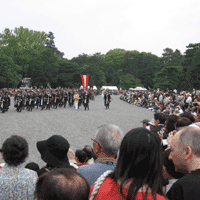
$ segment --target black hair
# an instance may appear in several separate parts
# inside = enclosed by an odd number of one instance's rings
[[[158,120],[159,118],[160,124],[164,124],[166,120],[166,115],[163,113],[155,113],[154,116],[155,120]]]
[[[181,117],[185,117],[189,119],[190,119],[190,120],[192,123],[195,122],[195,119],[190,112],[183,112],[185,113],[181,114]]]
[[[178,116],[174,115],[170,115],[167,117],[166,130],[167,128],[167,133],[171,132],[171,131],[175,130],[176,124],[178,120]]]
[[[76,150],[75,155],[78,159],[79,161],[79,162],[83,163],[87,162],[89,158],[88,157],[88,153],[85,152],[85,151],[78,149],[80,150]]]
[[[63,168],[53,169],[52,171],[44,173],[44,174],[39,177],[36,184],[35,197],[36,198],[42,200],[47,200],[45,199],[54,200],[64,199],[83,200],[88,200],[90,189],[90,187],[86,179],[79,173],[78,173],[76,169],[72,167],[73,168]]]
[[[163,154],[163,164],[166,168],[166,170],[170,176],[174,177],[175,179],[179,179],[183,177],[185,174],[180,172],[175,171],[175,166],[172,160],[170,159],[169,161],[169,156],[171,152],[171,149],[168,149],[164,151]]]
[[[89,147],[84,147],[82,151],[86,153],[88,158],[89,159],[93,158],[94,153],[93,148],[88,146]]]
[[[181,117],[183,118],[179,118],[176,125],[176,128],[184,127],[190,125],[192,123],[191,120],[185,117]]]
[[[3,158],[4,160],[8,165],[17,166],[24,162],[25,160],[28,156],[28,144],[25,138],[24,138],[20,136],[14,135],[6,139],[2,146],[2,148],[0,151],[1,153],[2,151]]]
[[[121,143],[117,164],[115,170],[108,176],[116,182],[121,179],[120,192],[125,199],[134,199],[137,195],[138,191],[142,186],[147,184],[148,188],[145,195],[146,199],[149,188],[151,188],[154,199],[156,199],[157,192],[164,196],[164,193],[162,187],[162,149],[158,135],[150,131],[145,128],[136,128],[131,130],[126,134]],[[125,181],[129,180],[133,179],[129,188],[127,198],[123,193],[123,188]]]

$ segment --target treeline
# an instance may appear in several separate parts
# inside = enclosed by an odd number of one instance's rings
[[[54,40],[55,38],[52,32],[48,33],[30,30],[26,28],[20,27],[13,30],[5,29],[0,35],[0,88],[15,88],[20,86],[22,78],[27,77],[31,78],[31,85],[39,87],[41,86],[45,87],[49,83],[53,87],[64,87],[75,88],[80,87],[81,83],[80,74],[90,74],[90,85],[95,85],[100,88],[103,85],[115,85],[127,89],[131,87],[142,86],[148,89],[158,88],[163,89],[192,90],[193,88],[200,89],[200,43],[186,45],[186,51],[183,56],[177,48],[174,52],[171,48],[165,48],[161,58],[153,54],[144,52],[139,52],[135,50],[129,51],[122,49],[115,49],[108,51],[105,55],[98,52],[92,55],[82,54],[69,60],[63,57],[64,53],[59,51],[55,46]]]

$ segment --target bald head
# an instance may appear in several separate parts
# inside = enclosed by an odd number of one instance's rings
[[[200,157],[200,128],[193,126],[187,126],[177,133],[174,137],[178,137],[179,140],[178,145],[181,151],[182,151],[188,146],[190,146],[192,149],[194,153],[197,157]]]

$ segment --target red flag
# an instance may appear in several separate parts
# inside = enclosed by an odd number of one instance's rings
[[[86,89],[87,91],[88,87],[89,79],[89,75],[81,75],[82,83],[83,89]]]

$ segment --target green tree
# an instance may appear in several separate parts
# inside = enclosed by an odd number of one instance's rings
[[[122,89],[128,90],[127,89],[139,86],[143,86],[141,85],[141,81],[137,78],[136,79],[133,75],[129,74],[125,74],[127,75],[124,75],[120,77],[121,81],[121,85]]]
[[[164,63],[164,66],[180,66],[182,61],[183,61],[183,56],[180,51],[181,50],[176,49],[174,52],[171,48],[166,48],[163,50],[164,52],[162,55],[161,61]]]
[[[15,28],[14,31],[7,29],[5,29],[1,36],[2,43],[6,45],[1,48],[6,55],[9,56],[13,59],[14,63],[20,66],[21,66],[21,72],[20,72],[23,77],[27,77],[30,63],[32,60],[32,56],[36,51],[39,55],[45,49],[46,37],[47,37],[45,33],[46,32],[43,32],[33,31],[26,28],[20,27],[19,28]]]
[[[196,54],[196,52],[200,47],[200,43],[194,43],[196,44],[191,43],[187,46],[186,47],[187,49],[185,53],[183,63],[182,61],[182,66],[186,66],[187,67],[192,65],[192,61]]]
[[[22,69],[18,65],[14,63],[13,59],[5,54],[1,51],[0,52],[0,88],[8,88],[17,87],[18,83],[20,82],[22,77],[19,73],[19,71]]]
[[[72,88],[77,87],[81,85],[81,81],[80,77],[81,71],[77,63],[76,63],[71,60],[64,59],[59,61],[59,66],[58,81],[58,85],[63,87]]]
[[[160,72],[156,73],[156,75],[154,79],[154,84],[155,82],[154,88],[167,89],[175,89],[175,87],[178,91],[185,90],[191,90],[191,85],[188,78],[184,72],[184,67],[182,66],[165,66]]]
[[[190,82],[192,82],[193,88],[198,89],[200,89],[200,47],[196,52],[194,56],[193,57],[191,64],[191,66],[188,71],[188,72],[190,76]]]

